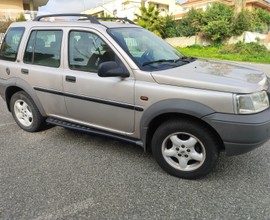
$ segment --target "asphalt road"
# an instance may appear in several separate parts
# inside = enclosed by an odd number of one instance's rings
[[[151,154],[145,154],[140,147],[116,140],[69,130],[59,127],[54,127],[43,132],[35,133],[27,133],[18,127],[1,98],[0,103],[0,219],[88,219],[92,220],[101,219],[194,219],[270,219],[270,141],[252,152],[236,157],[227,157],[222,153],[216,169],[206,177],[198,180],[185,180],[173,177],[165,173],[156,163]],[[270,74],[270,65],[262,65],[261,69]]]

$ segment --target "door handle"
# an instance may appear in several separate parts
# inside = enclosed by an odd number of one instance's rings
[[[29,73],[28,69],[21,69],[21,73],[24,74],[28,74]]]
[[[66,81],[69,82],[75,83],[76,81],[76,77],[72,76],[68,76],[68,74],[66,77]]]

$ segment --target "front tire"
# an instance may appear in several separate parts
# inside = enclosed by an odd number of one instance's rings
[[[190,119],[171,119],[160,125],[154,134],[152,141],[152,150],[154,158],[163,170],[170,174],[181,178],[194,179],[207,175],[215,166],[218,160],[219,156],[218,140],[213,132],[205,125],[197,121]]]
[[[31,98],[26,92],[22,91],[15,93],[11,98],[10,103],[10,107],[12,114],[13,117],[17,124],[24,130],[30,132],[34,132],[39,131],[44,127],[45,123],[45,119],[40,113],[34,102]]]

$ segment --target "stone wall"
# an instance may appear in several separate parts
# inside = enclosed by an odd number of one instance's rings
[[[270,49],[270,42],[263,42],[263,46],[264,44],[265,46],[269,51]]]
[[[205,46],[214,45],[214,41],[210,39],[202,38],[198,36],[192,36],[190,37],[181,37],[169,38],[165,39],[165,41],[174,47],[178,46],[180,47],[184,47],[189,46],[195,44],[202,45],[200,46]],[[236,43],[239,41],[245,42],[246,43],[253,42],[257,42],[258,41],[254,38],[258,38],[257,37],[262,41],[259,43],[264,44],[270,51],[270,42],[263,42],[267,35],[254,32],[245,32],[241,35],[237,36],[233,36],[229,38],[222,41],[222,43],[227,44],[231,44]]]

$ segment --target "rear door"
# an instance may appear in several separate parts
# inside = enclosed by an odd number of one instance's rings
[[[11,27],[7,32],[3,41],[1,45],[0,58],[0,80],[7,80],[16,77],[19,71],[19,65],[20,65],[17,58],[18,53],[22,38],[25,32],[25,28],[23,27]]]
[[[67,116],[67,113],[65,105],[64,98],[62,94],[63,85],[62,81],[63,77],[63,63],[61,59],[63,52],[62,44],[64,33],[64,29],[59,27],[54,27],[49,29],[39,28],[34,28],[29,31],[29,35],[27,43],[25,44],[23,56],[23,63],[20,67],[20,73],[19,77],[25,81],[32,86],[39,98],[47,115],[54,116]]]

